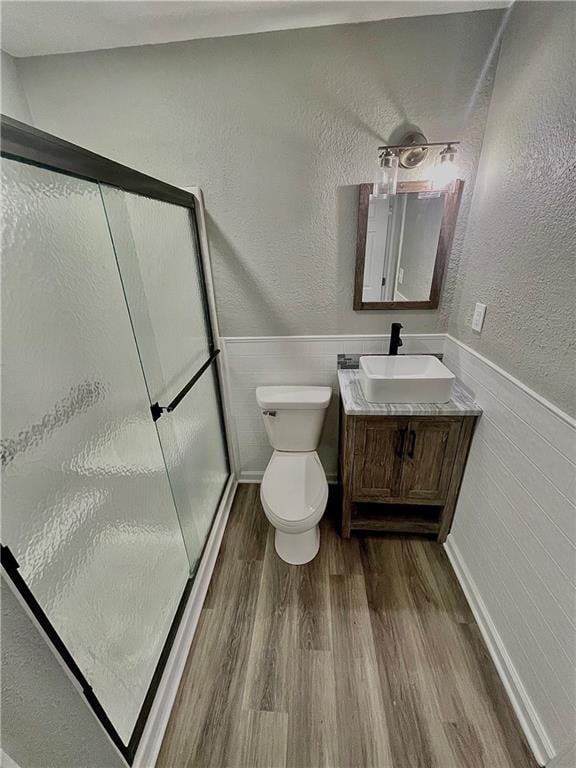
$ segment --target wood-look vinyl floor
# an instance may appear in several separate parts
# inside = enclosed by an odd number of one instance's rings
[[[240,485],[157,765],[163,768],[536,768],[469,608],[440,545],[428,540],[376,537],[340,539],[328,512],[321,524],[321,552],[311,564],[291,567],[276,557],[272,530],[261,508],[257,485]]]

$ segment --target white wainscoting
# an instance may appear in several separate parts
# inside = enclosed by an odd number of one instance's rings
[[[338,422],[337,354],[342,353],[354,353],[375,354],[387,351],[390,334],[369,335],[265,337],[225,337],[220,340],[226,374],[225,393],[235,466],[240,482],[259,482],[272,453],[256,401],[255,392],[257,386],[285,384],[312,385],[330,385],[333,390],[333,397],[327,415],[320,446],[319,453],[329,480],[335,480],[337,464]],[[402,352],[442,354],[445,334],[404,334]]]
[[[444,362],[471,392],[484,411],[474,437],[451,533],[445,546],[536,757],[542,765],[549,761],[573,738],[576,719],[576,593],[575,588],[576,540],[575,480],[576,476],[576,422],[498,367],[448,335],[444,351]]]

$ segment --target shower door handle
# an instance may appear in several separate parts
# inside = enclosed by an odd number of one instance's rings
[[[220,349],[214,350],[206,361],[190,380],[167,406],[160,406],[158,402],[151,405],[151,410],[153,421],[157,421],[161,416],[163,412],[172,412],[179,404],[201,376],[212,363],[220,352]]]

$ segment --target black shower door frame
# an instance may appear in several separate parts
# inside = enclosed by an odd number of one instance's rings
[[[201,241],[198,228],[196,198],[190,193],[7,116],[0,114],[1,140],[1,156],[99,184],[104,184],[132,193],[182,207],[188,209],[194,241],[204,317],[208,335],[209,357],[169,405],[162,406],[157,403],[151,404],[151,419],[156,422],[164,413],[174,409],[209,367],[214,369],[221,435],[224,445],[229,479],[230,475],[230,454],[226,431],[222,395],[216,360],[220,351],[217,347],[213,329]],[[75,660],[19,572],[19,564],[8,546],[1,545],[1,566],[30,611],[79,685],[86,700],[110,738],[128,763],[132,764],[193,585],[194,575],[189,578],[182,595],[129,742],[125,745]]]

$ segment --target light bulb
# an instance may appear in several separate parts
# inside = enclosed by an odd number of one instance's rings
[[[382,199],[388,197],[384,190],[383,175],[383,158],[378,159],[378,166],[373,187],[372,197]]]
[[[388,152],[380,158],[377,177],[373,187],[373,196],[379,198],[385,198],[391,195],[395,195],[397,190],[397,185],[399,162],[398,157],[392,153]]]
[[[432,171],[431,178],[433,189],[442,189],[448,186],[457,178],[459,170],[456,160],[457,149],[451,145],[447,145],[441,152],[438,158],[435,166]]]

